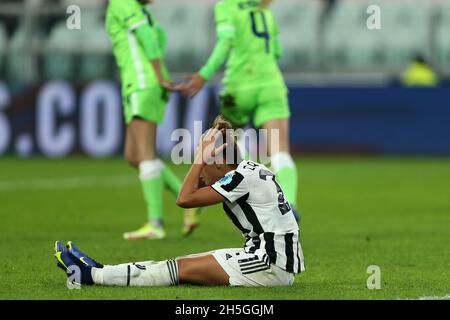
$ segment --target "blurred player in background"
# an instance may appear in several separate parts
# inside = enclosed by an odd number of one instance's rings
[[[139,176],[148,210],[148,222],[141,228],[135,231],[125,233],[124,238],[128,240],[147,239],[161,239],[165,237],[165,233],[163,225],[163,190],[165,186],[177,197],[181,187],[181,182],[157,156],[155,151],[157,125],[163,121],[169,94],[173,88],[168,71],[163,61],[166,42],[165,33],[151,14],[146,5],[154,0],[110,0],[107,10],[106,27],[112,43],[114,53],[120,72],[122,84],[122,96],[126,126],[125,157],[129,164],[139,170]],[[183,231],[186,235],[196,226],[196,210],[186,210],[185,215],[185,225]]]
[[[186,95],[192,97],[202,89],[205,83],[213,77],[223,64],[227,61],[225,75],[223,80],[224,89],[221,95],[221,114],[236,127],[244,127],[252,117],[255,127],[268,130],[267,142],[268,152],[271,158],[271,166],[284,190],[298,221],[298,215],[296,211],[297,189],[297,170],[289,149],[289,121],[290,113],[288,99],[288,91],[276,59],[282,56],[282,48],[278,38],[279,30],[273,15],[268,7],[272,0],[222,0],[216,5],[215,14],[217,37],[217,43],[206,65],[197,73],[188,77],[189,83],[176,87]],[[278,150],[271,150],[272,129],[277,129],[279,133]]]

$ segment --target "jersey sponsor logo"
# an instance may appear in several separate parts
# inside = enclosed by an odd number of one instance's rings
[[[224,176],[221,180],[225,180],[221,183],[220,184],[221,188],[228,192],[232,191],[243,181],[244,177],[243,175],[238,172],[234,171],[234,172],[228,174]]]
[[[234,174],[234,172],[227,174],[218,181],[219,185],[222,186],[230,184],[233,178]]]

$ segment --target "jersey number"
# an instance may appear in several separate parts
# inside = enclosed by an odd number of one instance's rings
[[[280,186],[277,181],[276,182],[275,176],[272,172],[262,169],[261,169],[259,173],[260,178],[264,180],[267,180],[267,176],[272,177],[272,179],[276,187],[276,189],[278,193],[278,206],[281,213],[283,215],[290,211],[291,211],[291,209],[290,205],[285,199],[285,197],[283,192]]]
[[[265,47],[266,53],[270,53],[270,35],[268,30],[266,17],[264,12],[260,11],[251,11],[250,14],[252,26],[252,30],[256,37],[265,39]],[[259,32],[256,20],[256,16],[260,14],[263,26],[263,30]]]

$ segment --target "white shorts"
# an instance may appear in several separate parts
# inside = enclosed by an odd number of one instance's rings
[[[283,286],[292,285],[294,281],[294,274],[285,271],[277,266],[268,263],[267,256],[263,257],[245,252],[243,248],[232,248],[213,251],[212,254],[217,261],[229,276],[229,280],[230,286],[244,286],[253,287],[266,286],[270,287],[275,286]]]

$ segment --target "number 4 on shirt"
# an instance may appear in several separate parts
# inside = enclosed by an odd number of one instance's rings
[[[251,11],[250,14],[252,25],[252,30],[256,37],[265,39],[265,47],[266,53],[270,53],[270,35],[268,30],[266,17],[264,12],[260,11]],[[260,15],[262,20],[263,30],[260,32],[257,24],[257,18],[255,18],[259,15]]]

